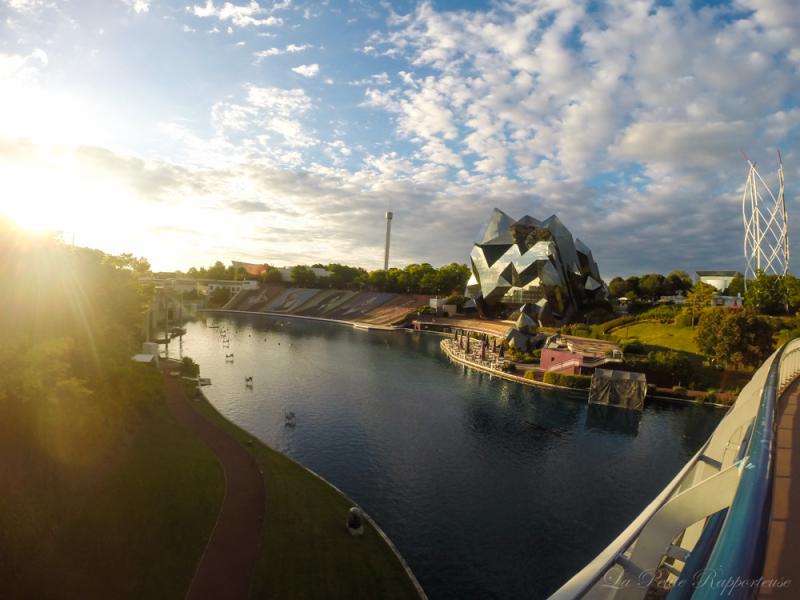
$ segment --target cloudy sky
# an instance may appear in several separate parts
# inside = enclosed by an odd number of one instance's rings
[[[404,2],[269,0],[0,0],[0,210],[25,227],[59,229],[79,244],[147,256],[158,270],[233,259],[284,264],[338,261],[375,268],[381,264],[385,210],[394,210],[392,263],[466,261],[472,242],[495,205],[515,217],[557,215],[593,249],[604,276],[681,268],[742,268],[741,192],[747,169],[742,152],[773,174],[780,148],[785,165],[790,226],[800,243],[800,13],[795,0],[585,2],[577,0]]]

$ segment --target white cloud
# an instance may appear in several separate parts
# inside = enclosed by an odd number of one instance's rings
[[[282,48],[273,47],[268,49],[255,52],[253,55],[256,59],[256,64],[261,63],[264,59],[285,54],[293,54],[302,52],[314,47],[310,44],[290,44]]]
[[[222,21],[230,21],[232,25],[238,27],[261,26],[278,26],[283,24],[282,19],[274,16],[266,9],[261,7],[256,0],[252,0],[248,4],[238,5],[227,1],[218,8],[212,0],[207,0],[205,5],[194,5],[186,9],[195,16],[203,18],[215,17]]]
[[[292,68],[291,70],[296,73],[304,77],[308,78],[312,78],[318,75],[320,68],[318,64],[314,63],[314,64],[301,65],[297,67]]]
[[[301,88],[288,89],[268,87],[249,86],[248,90],[247,99],[249,103],[256,107],[269,110],[281,115],[287,116],[308,111],[311,107],[311,100]]]
[[[124,3],[130,7],[137,13],[145,13],[149,12],[151,1],[149,0],[123,0]]]
[[[360,86],[374,85],[379,86],[385,86],[391,84],[391,80],[386,72],[381,72],[362,79],[349,81],[349,85]]]

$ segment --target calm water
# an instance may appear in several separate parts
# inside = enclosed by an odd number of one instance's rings
[[[650,404],[639,419],[617,409],[596,410],[562,393],[546,392],[491,378],[450,363],[439,351],[439,336],[397,332],[364,332],[337,325],[257,316],[240,316],[213,320],[229,330],[231,348],[223,348],[218,330],[191,322],[181,348],[174,342],[169,351],[194,357],[214,385],[205,388],[208,398],[227,418],[324,476],[361,504],[395,542],[431,598],[542,598],[556,589],[617,535],[704,442],[723,414],[715,409],[677,405]],[[285,427],[285,413],[295,412],[296,428]],[[254,377],[253,390],[245,388],[244,376]],[[226,352],[235,354],[234,364],[224,362]]]

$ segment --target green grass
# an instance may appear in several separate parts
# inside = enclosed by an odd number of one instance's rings
[[[0,499],[0,545],[4,554],[0,570],[0,596],[35,598],[183,598],[214,524],[223,497],[224,481],[221,467],[211,452],[175,422],[163,401],[158,401],[141,413],[136,423],[128,426],[102,460],[90,467],[56,464],[36,455],[34,442],[22,448],[17,456],[0,455],[0,473],[8,467],[15,485],[5,488]],[[38,468],[22,471],[17,467],[26,454]]]
[[[655,346],[661,349],[668,349],[681,351],[701,355],[694,338],[696,329],[689,327],[678,328],[673,324],[666,324],[655,322],[641,322],[623,326],[610,333],[618,341],[623,339],[636,338],[647,346]]]
[[[366,523],[363,537],[353,537],[346,531],[345,520],[351,503],[336,490],[283,455],[261,443],[223,417],[206,400],[197,400],[195,407],[244,444],[252,439],[252,446],[247,446],[265,475],[266,515],[263,530],[263,543],[250,596],[256,598],[392,599],[417,598],[416,590],[395,555],[375,530]]]

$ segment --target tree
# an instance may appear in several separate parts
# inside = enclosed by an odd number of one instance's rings
[[[774,348],[773,330],[767,321],[752,309],[736,310],[721,308],[707,308],[701,315],[696,335],[696,341],[699,349],[715,364],[738,367],[744,365],[757,366],[767,358]]]
[[[626,296],[630,299],[638,299],[642,295],[639,289],[639,277],[635,276],[631,276],[625,279],[627,289],[626,290]]]
[[[216,261],[212,267],[207,270],[207,277],[211,279],[218,280],[223,280],[227,279],[227,269],[224,264],[220,261]]]
[[[724,292],[724,295],[732,296],[745,295],[744,280],[744,276],[740,273],[736,273],[736,274]]]
[[[690,317],[693,326],[704,310],[709,307],[711,300],[717,292],[716,288],[703,282],[699,282],[687,296],[684,306],[684,313]]]
[[[617,276],[612,279],[608,285],[609,294],[612,298],[616,298],[625,297],[628,290],[628,285],[626,281],[621,278],[622,277]]]
[[[784,313],[786,309],[787,294],[782,278],[776,275],[768,275],[762,271],[758,271],[754,280],[748,282],[745,294],[745,304],[762,314],[774,315]]]
[[[231,291],[226,287],[217,287],[208,295],[208,307],[217,308],[224,306],[231,298]]]
[[[282,283],[283,279],[280,270],[276,268],[269,268],[262,274],[261,278],[262,282],[272,284],[278,283]]]
[[[317,277],[313,270],[306,266],[299,265],[291,268],[291,277],[294,284],[300,287],[313,287],[317,282]]]
[[[653,273],[642,276],[639,280],[639,288],[643,297],[653,300],[656,300],[663,292],[665,280],[664,276],[656,273]]]
[[[786,293],[786,301],[790,312],[796,312],[800,307],[800,280],[789,273],[783,277],[783,282]]]
[[[676,270],[669,273],[666,278],[672,287],[673,289],[672,293],[682,292],[686,293],[693,288],[693,283],[689,274],[681,270]]]

